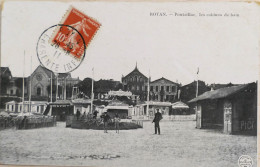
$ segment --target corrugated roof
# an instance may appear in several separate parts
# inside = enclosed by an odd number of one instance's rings
[[[222,88],[212,91],[208,91],[197,97],[189,101],[189,103],[195,102],[208,99],[218,99],[227,97],[234,94],[248,86],[250,84],[246,84],[244,85],[234,86]]]

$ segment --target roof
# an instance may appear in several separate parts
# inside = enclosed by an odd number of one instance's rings
[[[151,82],[151,84],[158,82],[162,80],[167,81],[165,82],[170,82],[172,84],[176,84],[176,85],[178,84],[174,82],[167,79],[163,77],[161,78],[160,78]]]
[[[109,90],[108,95],[113,96],[132,96],[132,93],[129,91],[124,91],[120,90],[118,91],[110,91]]]
[[[186,104],[180,101],[172,104],[172,109],[183,108],[188,108],[190,107]]]
[[[105,108],[106,110],[113,109],[124,110],[128,110],[129,108],[129,106],[106,106]]]
[[[58,105],[56,104],[63,105],[72,105],[72,104],[71,100],[58,100],[49,104],[52,105]]]
[[[244,85],[234,86],[222,88],[212,91],[208,91],[197,97],[189,101],[189,103],[195,102],[208,99],[218,99],[227,97],[232,95],[240,91],[248,86],[250,84],[246,84]]]
[[[142,105],[147,105],[149,102],[149,105],[158,106],[171,106],[171,103],[170,102],[166,102],[154,101],[149,101],[147,102],[146,100],[144,104],[139,104]]]
[[[55,76],[54,72],[53,72],[50,70],[40,65],[35,69],[35,71],[39,68],[40,68],[46,73],[49,78],[51,78],[51,76],[52,74],[52,77],[56,77]],[[69,76],[71,76],[71,74],[69,73],[61,73],[57,75],[59,76],[57,77],[61,78],[65,78]]]
[[[122,78],[125,78],[129,76],[133,73],[135,73],[135,72],[140,74],[141,75],[145,78],[148,79],[147,77],[138,70],[137,66],[136,65],[135,69],[124,77]]]
[[[57,76],[60,78],[67,78],[69,76],[70,78],[71,74],[69,73],[61,73]]]
[[[17,104],[21,104],[19,105],[24,104],[30,104],[31,102],[31,105],[43,104],[47,104],[49,102],[45,101],[30,101],[32,102],[28,101],[23,101],[25,102],[20,102]]]
[[[7,72],[9,72],[10,75],[12,75],[10,70],[9,67],[0,67],[0,74],[3,75]]]
[[[8,101],[10,102],[6,102],[6,104],[16,104],[18,102],[14,101]]]
[[[72,102],[74,104],[90,104],[91,102],[91,100],[90,99],[86,99],[80,98],[78,99],[73,99]]]
[[[4,73],[4,72],[9,70],[10,72],[9,67],[0,67],[0,71]]]

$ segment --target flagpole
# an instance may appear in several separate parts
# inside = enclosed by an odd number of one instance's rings
[[[64,80],[65,84],[64,93],[64,100],[66,100],[66,77]]]
[[[23,91],[22,96],[22,114],[23,116],[24,108],[24,78],[25,64],[25,52],[24,50],[24,54],[23,67],[23,86],[22,93]]]
[[[150,88],[149,84],[150,80],[150,69],[149,71],[148,81],[147,92],[147,105],[146,114],[148,117],[149,113],[148,114],[149,111],[149,101],[150,97],[149,99]]]
[[[30,76],[30,86],[29,99],[29,115],[31,112],[31,89],[32,91],[31,86],[32,82],[31,81],[32,77],[31,79],[32,71],[32,54],[31,56],[31,64],[30,71],[31,75]]]
[[[196,97],[198,97],[198,83],[199,77],[198,76],[199,72],[199,68],[198,67],[197,76],[197,80],[196,93]]]
[[[56,91],[56,102],[58,99],[58,75],[57,73],[57,78]]]
[[[52,71],[51,74],[51,91],[50,94],[51,92],[50,98],[51,96],[50,102],[52,102]]]
[[[51,73],[51,79],[50,84],[51,86],[50,90],[51,88],[50,93],[50,99],[51,97],[50,101],[52,104],[52,71]],[[52,105],[50,105],[50,108],[49,115],[52,115]]]
[[[93,101],[94,97],[93,93],[94,83],[94,68],[92,68],[92,81],[91,94],[91,107],[90,112],[93,113],[92,109],[93,111]]]

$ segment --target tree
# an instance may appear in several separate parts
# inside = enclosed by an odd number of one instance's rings
[[[77,84],[78,88],[79,86],[79,91],[82,92],[89,97],[91,97],[91,91],[92,83],[92,79],[90,78],[85,78],[85,79]]]

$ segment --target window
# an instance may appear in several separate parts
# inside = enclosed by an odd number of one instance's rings
[[[169,101],[169,95],[166,95],[166,101]]]
[[[37,95],[40,96],[41,94],[41,88],[39,86],[37,89]]]
[[[139,81],[138,80],[136,75],[135,78],[135,82]]]
[[[139,80],[141,83],[143,81],[141,76]]]
[[[10,90],[10,94],[12,95],[13,94],[13,90]]]
[[[136,86],[136,90],[139,91],[139,86]]]
[[[159,90],[159,87],[157,85],[156,87],[156,92],[160,91]]]
[[[161,86],[161,91],[164,91],[164,86]]]
[[[145,86],[145,91],[147,91],[147,86]]]
[[[136,87],[132,86],[132,90],[135,90],[135,88]]]
[[[175,86],[172,86],[172,92],[175,92]]]
[[[133,78],[131,76],[130,79],[131,83],[133,80]]]
[[[169,88],[171,87],[167,86],[166,89],[167,92],[169,92]]]
[[[153,86],[150,86],[150,91],[153,91]]]

